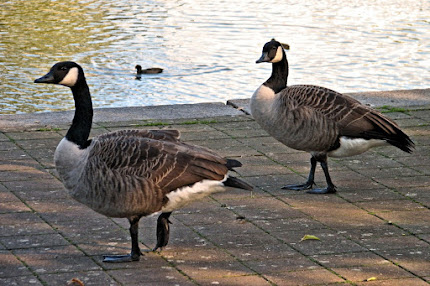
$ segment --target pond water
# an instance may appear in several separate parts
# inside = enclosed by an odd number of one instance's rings
[[[65,60],[77,61],[83,67],[90,87],[95,107],[119,107],[223,101],[235,98],[249,98],[257,87],[270,76],[271,68],[269,64],[254,64],[261,54],[262,45],[273,37],[291,46],[287,54],[290,65],[289,84],[317,84],[343,92],[422,88],[428,88],[430,80],[430,1],[404,0],[386,0],[337,1],[333,0],[287,1],[272,0],[256,1],[235,0],[225,1],[189,0],[170,1],[92,0],[45,1],[27,0],[2,0],[0,18],[0,114],[5,114],[69,110],[74,108],[70,90],[66,87],[34,84],[35,79],[45,74],[54,63]],[[142,76],[141,80],[136,80],[134,75],[136,63],[146,67],[161,67],[165,71],[160,74]]]

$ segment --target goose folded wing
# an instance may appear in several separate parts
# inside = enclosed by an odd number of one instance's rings
[[[144,138],[148,138],[158,140],[175,142],[179,140],[180,136],[180,131],[171,129],[161,130],[143,130],[131,129],[129,130],[123,130],[106,133],[98,137],[99,140],[108,139],[129,137]]]
[[[361,104],[360,102],[352,98],[326,88],[313,86],[303,86],[305,96],[303,96],[301,104],[313,109],[322,116],[331,121],[335,122],[340,136],[346,136],[354,138],[358,137],[368,139],[386,139],[399,133],[399,129],[396,123],[385,117],[379,112]]]
[[[125,137],[121,137],[99,138],[93,142],[93,146],[88,160],[90,164],[97,161],[98,163],[102,162],[108,169],[126,176],[132,176],[149,182],[166,193],[180,187],[190,185],[194,183],[205,179],[216,180],[222,180],[227,172],[226,160],[202,147],[186,144],[179,141],[175,142],[135,137]]]

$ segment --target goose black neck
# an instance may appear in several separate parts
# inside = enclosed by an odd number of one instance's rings
[[[274,63],[272,63],[272,73],[270,77],[264,84],[266,86],[272,89],[275,93],[275,94],[286,88],[289,71],[288,63],[285,52],[283,50],[283,57],[281,61]]]
[[[78,145],[83,149],[88,147],[89,143],[88,139],[91,129],[93,115],[93,111],[91,98],[89,88],[85,80],[85,78],[81,78],[76,85],[71,88],[73,95],[75,103],[75,114],[73,119],[72,124],[67,133],[66,138],[71,141]]]

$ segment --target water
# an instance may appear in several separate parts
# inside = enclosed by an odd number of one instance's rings
[[[428,88],[430,80],[430,1],[404,0],[377,1],[373,0],[351,1],[319,0],[301,1],[260,1],[231,0],[227,1],[187,0],[174,1],[88,0],[49,1],[31,0],[3,0],[0,5],[0,114],[39,112],[73,109],[73,101],[68,87],[34,84],[34,79],[44,75],[55,62],[66,60],[76,61],[83,66],[92,94],[94,107],[115,107],[224,101],[234,98],[248,98],[260,84],[269,77],[271,69],[269,64],[254,64],[261,54],[262,45],[273,37],[292,46],[287,53],[290,65],[289,84],[313,84],[325,86],[341,92],[368,91],[399,89]],[[142,80],[136,80],[134,75],[136,63],[145,67],[160,67],[165,70],[162,74],[142,76]]]

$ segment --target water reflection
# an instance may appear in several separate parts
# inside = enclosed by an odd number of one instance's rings
[[[58,1],[10,0],[2,3],[0,22],[0,114],[73,109],[73,103],[68,88],[54,86],[37,86],[32,83],[34,79],[46,73],[53,63],[62,60],[75,60],[84,67],[96,107],[131,106],[217,101],[233,98],[247,98],[270,73],[270,65],[256,66],[254,62],[260,54],[262,45],[272,37],[290,44],[291,49],[288,53],[291,68],[289,84],[309,83],[326,86],[342,92],[429,87],[430,42],[428,14],[430,2],[412,0],[370,1],[350,2],[330,0],[322,1],[213,1],[191,0],[172,1],[86,0]],[[135,80],[135,64],[140,64],[144,68],[155,66],[164,68],[163,74],[141,76],[141,81]]]

